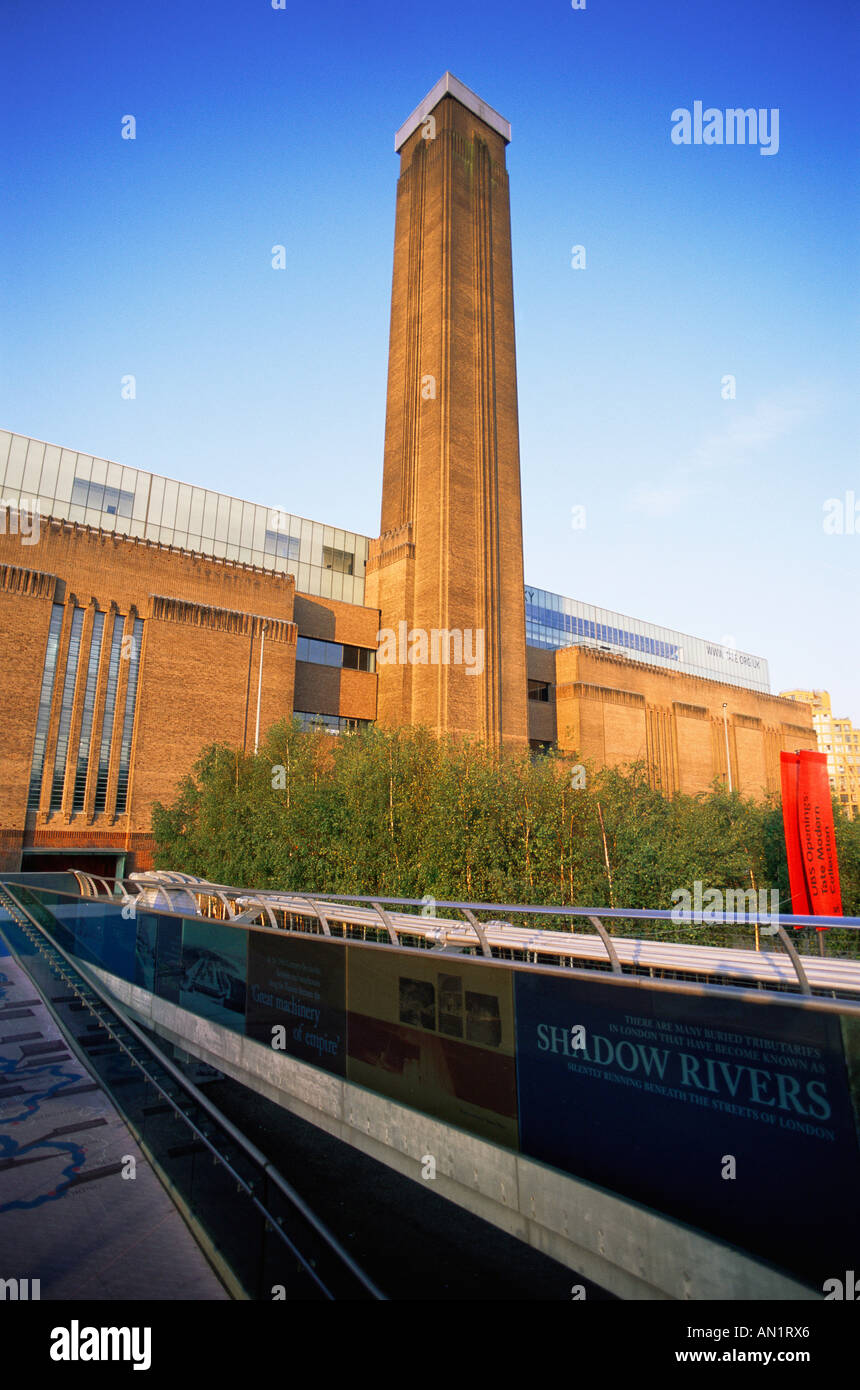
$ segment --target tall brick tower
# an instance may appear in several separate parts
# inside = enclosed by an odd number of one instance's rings
[[[395,135],[401,160],[397,197],[382,507],[379,541],[371,542],[365,603],[381,612],[381,629],[392,635],[381,642],[378,660],[379,721],[385,725],[424,724],[437,732],[479,736],[491,743],[523,746],[527,741],[527,693],[521,504],[509,194],[504,150],[511,136],[508,123],[447,72]]]

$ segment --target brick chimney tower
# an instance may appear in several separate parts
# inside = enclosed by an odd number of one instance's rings
[[[365,603],[381,611],[378,661],[378,721],[387,726],[423,724],[438,733],[477,736],[497,745],[526,746],[528,736],[523,557],[509,193],[504,151],[511,134],[507,122],[447,72],[397,132],[395,146],[401,160],[397,199],[380,540],[370,543]]]

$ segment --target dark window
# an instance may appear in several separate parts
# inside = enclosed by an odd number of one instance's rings
[[[51,811],[61,809],[65,775],[65,769],[80,649],[84,610],[77,607],[73,613],[61,704],[57,744],[55,754],[50,806]]]
[[[39,804],[47,735],[53,694],[59,644],[64,608],[62,604],[53,605],[43,672],[43,678],[38,710],[36,732],[27,805],[29,809],[38,809]]]
[[[116,704],[117,686],[123,634],[123,619],[121,614],[114,615],[106,695],[103,716],[94,808],[95,812],[104,812],[106,808],[106,799]]]
[[[374,650],[348,645],[343,645],[343,668],[372,672],[375,670],[375,654]]]
[[[297,660],[319,664],[371,672],[375,671],[375,651],[325,640],[298,636],[296,656]]]
[[[130,664],[126,691],[125,712],[121,738],[115,814],[121,814],[126,811],[129,773],[130,768],[136,701],[140,662],[140,653],[143,631],[143,620],[135,619],[131,648],[128,657]]]
[[[529,700],[548,702],[550,698],[550,687],[548,683],[542,682],[535,680],[528,680],[528,696]]]
[[[84,700],[84,707],[78,746],[77,762],[72,805],[73,812],[84,811],[86,785],[90,756],[91,738],[99,664],[100,661],[105,614],[97,611],[94,616]]]
[[[348,717],[298,711],[294,711],[293,718],[299,722],[302,729],[306,730],[317,729],[323,729],[333,734],[338,734],[344,732],[353,732],[368,727],[372,721]]]
[[[328,546],[323,546],[323,566],[328,569],[349,575],[354,574],[354,554]]]

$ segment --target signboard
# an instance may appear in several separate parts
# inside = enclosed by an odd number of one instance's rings
[[[454,955],[348,946],[348,1079],[508,1148],[517,1148],[517,1112],[512,985],[510,969],[481,965]]]
[[[170,1002],[178,1004],[182,974],[182,919],[159,916],[157,922],[156,964],[155,969],[155,991],[158,996]]]
[[[138,912],[136,916],[136,929],[135,968],[133,982],[138,986],[150,992],[155,992],[156,957],[158,930],[158,920],[154,913]]]
[[[674,1216],[818,1282],[850,1264],[860,1246],[857,1193],[860,1161],[839,1017],[774,1003],[750,1005],[736,1000],[656,992],[518,971],[515,983],[521,1150],[530,1156]]]
[[[207,919],[184,919],[182,923],[182,972],[179,991],[180,1006],[234,1030],[244,1031],[247,967],[248,929],[227,925]]]
[[[291,1056],[342,1077],[346,1075],[346,949],[338,943],[268,931],[250,932],[246,1035],[256,1041],[276,1048]]]

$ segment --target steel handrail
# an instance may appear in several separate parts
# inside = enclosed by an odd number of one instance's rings
[[[268,1159],[204,1094],[170,1059],[160,1052],[137,1024],[119,1008],[117,1000],[102,989],[84,963],[70,956],[54,939],[50,931],[37,921],[7,883],[0,882],[0,900],[5,893],[73,972],[77,973],[109,1012],[118,1015],[122,1024],[181,1088],[233,1141],[303,1217],[334,1254],[375,1300],[388,1300]],[[262,1204],[244,1180],[214,1147],[189,1117],[178,1111],[182,1118],[246,1191],[260,1211],[297,1256],[321,1288],[321,1281],[281,1229],[277,1219]],[[175,1101],[124,1043],[105,1025],[112,1036],[157,1090],[176,1109]]]
[[[581,906],[479,902],[468,900],[446,900],[435,898],[434,906],[455,910],[490,911],[533,915],[598,917],[602,919],[668,921],[677,925],[751,925],[777,922],[800,929],[810,926],[822,929],[826,926],[860,930],[860,917],[759,913],[718,913],[708,908],[699,912],[676,909],[611,908],[585,905]],[[193,893],[210,892],[237,896],[312,898],[316,901],[377,904],[426,907],[427,898],[389,897],[381,895],[340,894],[301,890],[246,888],[215,883],[204,879],[193,880],[190,876],[180,885]],[[137,887],[146,885],[147,880],[158,881],[159,870],[130,880],[117,880]],[[169,886],[169,880],[160,880]]]
[[[690,945],[620,936],[611,939],[601,921],[633,920],[670,921],[675,925],[721,925],[748,926],[768,922],[771,935],[778,934],[782,950],[756,952],[754,978],[772,986],[784,983],[780,964],[783,960],[801,995],[808,999],[813,988],[858,994],[860,982],[837,977],[860,969],[860,963],[835,957],[802,961],[785,931],[786,923],[796,927],[824,922],[852,929],[860,924],[860,919],[799,917],[788,914],[718,913],[680,910],[564,907],[556,905],[493,904],[435,900],[433,909],[448,908],[461,912],[469,924],[454,919],[425,916],[427,899],[391,898],[341,894],[313,894],[279,890],[248,891],[184,876],[180,886],[162,871],[138,875],[128,881],[141,892],[158,885],[169,888],[172,882],[197,898],[207,897],[220,901],[228,921],[245,926],[252,907],[272,921],[272,911],[316,917],[326,937],[331,935],[330,920],[352,926],[382,924],[393,944],[401,944],[399,934],[437,935],[468,945],[468,936],[474,933],[484,958],[492,958],[492,948],[558,955],[573,958],[584,955],[581,945],[591,939],[575,931],[537,931],[530,938],[527,927],[504,922],[479,922],[471,909],[572,919],[586,915],[594,927],[613,974],[625,978],[623,964],[645,964],[657,969],[748,976],[747,960],[753,953],[742,948]],[[383,905],[422,908],[423,913],[388,911]],[[690,952],[704,953],[698,964],[687,957]],[[706,956],[720,955],[720,967]],[[173,911],[183,915],[183,906],[174,906]],[[675,959],[676,952],[684,952],[684,959]],[[808,970],[815,970],[812,986]]]

